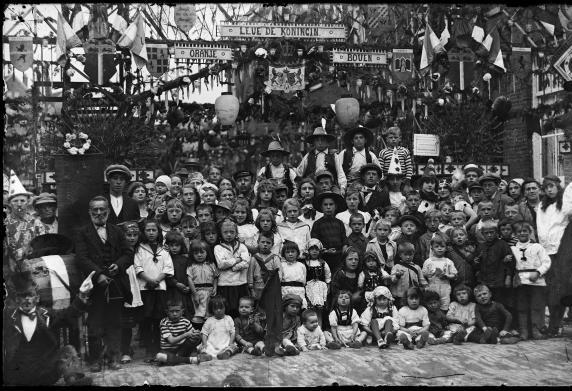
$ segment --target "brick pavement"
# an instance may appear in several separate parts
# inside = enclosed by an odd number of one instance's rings
[[[345,349],[338,351],[317,351],[305,353],[294,357],[256,357],[240,354],[225,361],[216,360],[195,365],[183,365],[172,367],[156,367],[138,360],[114,372],[107,371],[94,375],[94,384],[102,386],[141,385],[146,382],[151,385],[196,386],[218,386],[231,385],[254,386],[321,386],[336,383],[340,385],[399,385],[458,386],[489,385],[564,386],[572,384],[572,336],[541,341],[527,341],[512,345],[481,345],[469,343],[458,346],[452,344],[432,346],[419,350],[407,351],[400,346],[392,346],[390,350],[382,351],[374,347],[368,347],[357,350]]]

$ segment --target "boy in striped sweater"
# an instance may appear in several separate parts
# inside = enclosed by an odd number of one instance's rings
[[[410,152],[407,148],[400,146],[401,140],[401,131],[399,127],[395,126],[388,129],[386,137],[386,148],[382,149],[379,154],[379,161],[385,177],[388,173],[393,153],[396,149],[399,162],[405,176],[403,181],[404,185],[403,191],[406,193],[411,189],[410,182],[413,172],[412,160]]]

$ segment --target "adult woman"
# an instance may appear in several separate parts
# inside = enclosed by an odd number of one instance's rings
[[[521,178],[513,178],[508,182],[507,193],[515,202],[519,203],[522,199],[523,198],[522,191],[522,185],[525,181]]]
[[[451,185],[447,182],[440,182],[437,188],[437,192],[439,196],[439,201],[451,201],[451,195],[452,189]]]
[[[161,217],[160,222],[160,226],[162,233],[164,239],[168,231],[174,230],[181,231],[180,225],[183,215],[183,206],[182,202],[176,199],[172,199],[166,203],[166,209],[165,213]]]
[[[301,180],[298,185],[298,189],[299,201],[301,208],[300,214],[299,218],[305,223],[309,225],[311,229],[315,221],[324,215],[320,212],[316,211],[313,206],[313,202],[316,191],[316,184],[311,178],[307,177]]]
[[[232,204],[234,204],[237,198],[236,191],[232,188],[226,188],[224,189],[220,189],[218,198],[219,202],[225,200],[229,201]]]
[[[537,209],[536,220],[539,243],[544,247],[551,259],[551,266],[546,275],[546,280],[548,288],[548,303],[550,315],[549,320],[548,335],[556,336],[560,327],[564,312],[564,307],[561,302],[562,298],[572,294],[572,226],[569,222],[572,215],[572,184],[567,185],[565,196],[558,176],[551,175],[544,178],[542,186],[545,193]]]
[[[128,196],[132,198],[137,204],[139,208],[140,219],[152,217],[153,211],[148,208],[148,194],[147,187],[141,182],[133,182],[128,189]]]
[[[225,189],[236,189],[236,184],[233,179],[229,178],[222,178],[219,183],[218,186],[219,187],[219,191],[221,191]]]
[[[203,175],[199,172],[192,172],[189,176],[187,180],[187,183],[189,183],[193,185],[198,189],[205,183]]]

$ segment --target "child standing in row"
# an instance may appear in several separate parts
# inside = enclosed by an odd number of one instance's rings
[[[283,245],[282,250],[283,261],[282,261],[279,272],[280,276],[282,295],[283,297],[288,294],[295,294],[302,298],[302,308],[307,308],[307,303],[305,297],[306,273],[306,268],[298,259],[300,255],[300,251],[296,243],[288,240],[286,240]]]
[[[373,291],[379,286],[387,286],[391,281],[391,277],[383,268],[376,254],[368,251],[363,258],[363,268],[358,277],[358,288],[363,292],[363,296],[366,302],[370,303],[373,302]]]
[[[273,235],[273,245],[271,249],[271,253],[279,256],[281,252],[281,248],[283,240],[282,236],[278,233],[278,229],[274,215],[270,209],[261,209],[258,214],[255,221],[255,225],[258,231],[255,233],[254,238],[258,244],[258,238],[260,234],[265,233]]]
[[[472,288],[475,285],[474,260],[476,256],[476,246],[468,241],[467,233],[464,227],[458,227],[449,231],[450,237],[452,243],[447,249],[446,256],[453,261],[454,264],[457,271],[456,283],[460,283],[465,284]]]
[[[436,233],[431,240],[431,248],[433,252],[433,256],[426,260],[424,263],[422,271],[424,275],[429,283],[429,289],[438,292],[440,296],[441,303],[440,307],[442,311],[448,311],[450,301],[451,289],[450,281],[455,279],[457,275],[457,271],[452,261],[445,257],[446,248],[446,240],[442,235]]]
[[[187,269],[190,264],[188,258],[183,254],[187,253],[183,235],[177,231],[170,231],[166,234],[165,241],[167,247],[173,263],[174,275],[167,280],[168,290],[168,299],[174,302],[180,302],[183,307],[183,315],[190,320],[194,312],[194,308],[192,303],[187,275]]]
[[[353,213],[350,217],[349,222],[350,227],[352,231],[347,239],[347,245],[355,248],[358,252],[360,258],[362,258],[365,253],[367,247],[368,241],[366,237],[362,232],[365,227],[364,218],[361,214],[357,213]]]
[[[391,276],[391,290],[394,297],[396,305],[400,308],[407,305],[407,293],[410,288],[415,288],[419,287],[424,288],[428,286],[428,283],[423,275],[421,267],[414,263],[414,258],[415,248],[413,244],[408,242],[403,242],[398,245],[398,252],[401,262],[396,264],[392,269]]]
[[[269,232],[261,232],[258,236],[258,252],[253,254],[247,272],[247,281],[251,297],[256,300],[260,300],[263,289],[270,276],[270,271],[280,269],[281,265],[281,260],[280,256],[272,253],[271,250],[274,244],[274,235]]]
[[[306,290],[306,295],[309,301],[309,307],[315,311],[318,317],[320,327],[322,327],[323,310],[327,300],[327,296],[329,292],[329,286],[331,282],[331,272],[328,265],[321,257],[321,252],[323,249],[322,243],[317,239],[312,238],[308,244],[308,256],[306,260],[307,277]]]
[[[305,254],[307,250],[307,245],[311,237],[310,232],[310,227],[299,219],[299,213],[300,209],[298,201],[293,198],[285,200],[283,207],[284,221],[277,223],[278,227],[278,232],[284,241],[288,240],[296,243],[301,254]]]
[[[193,322],[199,324],[204,323],[208,315],[207,310],[210,299],[217,294],[217,286],[219,273],[213,261],[209,256],[208,246],[206,242],[199,240],[192,240],[190,248],[190,264],[187,269],[186,273],[189,289],[192,296],[192,301],[194,312]]]
[[[366,252],[373,252],[379,260],[383,270],[389,273],[394,265],[394,257],[396,253],[397,247],[396,243],[388,238],[391,231],[391,223],[387,220],[378,220],[374,225],[375,238],[369,241],[366,248]]]

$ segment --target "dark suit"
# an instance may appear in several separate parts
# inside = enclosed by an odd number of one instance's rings
[[[132,298],[126,269],[133,264],[133,253],[125,241],[123,231],[118,227],[108,222],[106,226],[107,236],[107,242],[103,244],[92,222],[77,231],[75,240],[76,250],[76,260],[78,267],[84,275],[88,275],[91,271],[96,271],[93,280],[94,287],[91,297],[92,304],[89,310],[88,323],[90,341],[91,359],[99,358],[101,351],[100,338],[103,337],[108,353],[113,356],[119,348],[120,340],[120,324],[121,314],[124,302],[131,303]],[[111,278],[109,285],[101,285],[96,282],[101,274]],[[114,277],[109,274],[108,267],[114,263],[118,265],[119,271]]]
[[[390,200],[388,191],[375,191],[371,192],[371,195],[368,201],[364,204],[365,211],[369,212],[373,217],[374,213],[374,210],[378,208],[382,208],[390,205]],[[365,199],[365,194],[364,197]]]
[[[504,218],[504,206],[508,203],[513,201],[511,197],[498,191],[493,195],[495,196],[489,200],[493,203],[493,214],[494,218],[500,220]]]
[[[123,222],[128,221],[138,221],[140,218],[140,214],[139,207],[135,201],[131,198],[124,194],[123,197],[123,203],[122,208],[119,214],[120,215],[116,215],[112,206],[109,194],[107,194],[106,197],[108,201],[110,210],[108,219],[107,223],[116,225]]]
[[[16,310],[4,309],[3,316],[4,341],[3,370],[5,385],[54,385],[62,375],[62,370],[58,367],[59,343],[57,332],[59,328],[69,326],[69,322],[78,317],[85,311],[86,305],[77,297],[67,309],[55,311],[36,306],[37,320],[36,328],[29,342],[24,335],[21,319],[22,315]]]

